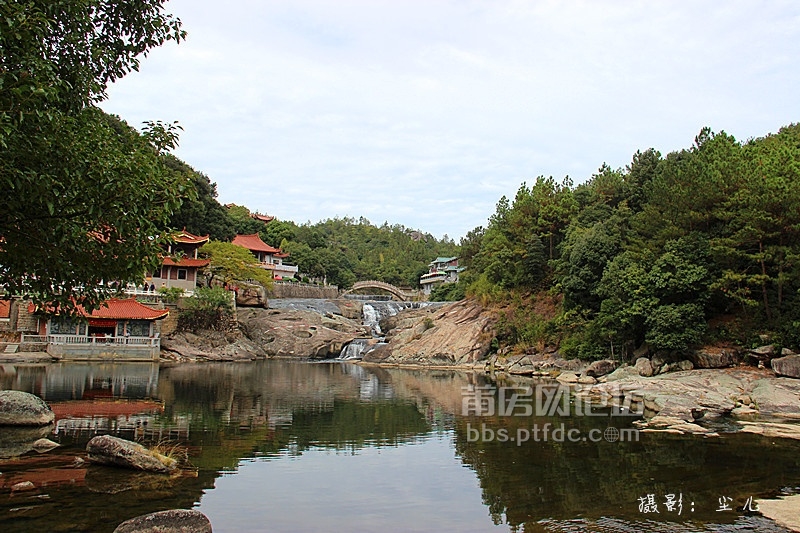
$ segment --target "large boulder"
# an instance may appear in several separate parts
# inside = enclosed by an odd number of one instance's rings
[[[41,426],[50,424],[55,420],[55,415],[46,402],[37,396],[26,392],[9,390],[4,390],[0,392],[0,425],[27,426]]]
[[[800,378],[800,355],[788,355],[788,356],[772,359],[771,364],[773,370],[779,375],[794,378]]]
[[[638,374],[643,377],[649,377],[653,376],[654,370],[652,365],[650,359],[643,357],[639,357],[635,363],[635,368]]]
[[[396,326],[387,333],[387,343],[365,354],[363,362],[431,366],[448,366],[471,365],[485,358],[489,351],[494,335],[495,315],[477,303],[469,300],[465,300],[438,308],[425,308],[405,311],[401,311],[393,322]]]
[[[209,519],[201,512],[194,510],[176,509],[147,514],[135,517],[120,524],[112,533],[212,533],[212,528]]]
[[[738,361],[738,355],[734,349],[715,348],[709,347],[694,352],[691,357],[691,361],[695,368],[705,369],[724,368],[735,365]]]
[[[611,373],[617,368],[618,364],[615,360],[600,360],[592,362],[587,368],[584,373],[585,376],[594,377],[600,377]]]
[[[109,435],[103,435],[92,438],[87,445],[88,458],[91,462],[99,464],[123,467],[132,469],[157,473],[171,473],[177,469],[177,461],[153,450],[148,449],[137,443]]]
[[[784,377],[780,378],[761,379],[755,382],[749,392],[749,397],[763,415],[784,416],[788,418],[800,418],[800,381]]]

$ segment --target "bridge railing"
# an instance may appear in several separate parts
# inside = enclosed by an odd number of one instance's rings
[[[369,288],[375,288],[387,291],[403,301],[415,298],[420,293],[417,291],[407,291],[386,282],[375,280],[358,281],[348,290],[343,293],[348,294],[354,291]]]

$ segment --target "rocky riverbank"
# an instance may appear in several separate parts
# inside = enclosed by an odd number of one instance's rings
[[[488,356],[495,333],[496,315],[475,302],[463,301],[443,306],[408,309],[382,319],[379,328],[386,333],[385,343],[369,343],[361,364],[391,367],[447,368],[477,371],[500,383],[507,379],[555,379],[574,388],[576,394],[594,399],[611,399],[615,403],[643,404],[646,414],[640,424],[643,430],[688,433],[712,436],[729,431],[742,431],[777,437],[800,438],[800,356],[768,346],[748,351],[727,347],[710,347],[682,358],[663,354],[641,354],[634,364],[620,367],[613,361],[586,362],[562,359],[554,347],[523,355],[495,354]],[[371,338],[370,328],[362,324],[360,302],[326,300],[320,310],[298,304],[279,309],[239,308],[238,327],[226,332],[176,333],[162,339],[162,359],[174,361],[232,361],[265,358],[327,359],[337,358],[345,345],[358,338]]]

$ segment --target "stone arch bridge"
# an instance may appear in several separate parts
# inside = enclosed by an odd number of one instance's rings
[[[411,292],[405,291],[391,284],[385,282],[374,280],[356,282],[351,288],[342,294],[350,294],[356,291],[364,289],[378,289],[389,293],[394,297],[401,301],[408,301],[413,299],[418,294],[415,292]]]

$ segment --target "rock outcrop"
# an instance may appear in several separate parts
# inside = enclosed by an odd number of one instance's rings
[[[488,358],[485,365],[485,369],[492,372],[503,372],[513,375],[523,375],[542,377],[552,377],[562,375],[562,379],[573,379],[577,382],[578,377],[586,367],[586,363],[576,359],[564,360],[555,349],[551,347],[540,353],[520,355],[493,355]]]
[[[240,328],[247,338],[269,357],[309,358],[316,359],[333,358],[338,356],[344,346],[355,338],[369,335],[364,326],[343,316],[331,314],[324,315],[311,311],[280,309],[251,309],[239,309],[238,315]]]
[[[800,495],[796,494],[775,500],[760,499],[756,501],[760,513],[764,516],[774,520],[780,525],[792,531],[800,531]]]
[[[156,473],[169,474],[177,469],[177,461],[153,450],[148,449],[137,443],[109,435],[103,435],[92,438],[87,445],[88,459],[92,463],[115,466]]]
[[[195,510],[175,509],[142,515],[128,520],[117,526],[113,533],[212,533],[212,528],[209,519],[202,513]]]
[[[363,362],[374,363],[433,366],[471,365],[485,358],[489,351],[491,342],[494,337],[494,325],[496,321],[494,314],[475,302],[465,300],[442,307],[432,307],[402,311],[388,322],[382,322],[381,327],[390,327],[386,339],[387,343],[365,354]]]
[[[161,358],[165,359],[184,362],[189,361],[227,361],[250,360],[266,357],[266,353],[262,348],[245,337],[242,332],[237,330],[225,332],[221,331],[205,330],[198,332],[191,332],[181,331],[173,333],[163,338],[161,342]]]
[[[27,426],[41,426],[50,424],[55,420],[55,415],[46,402],[37,396],[26,392],[9,390],[4,390],[0,392],[0,425]]]
[[[789,419],[800,419],[800,381],[788,378],[776,378],[770,371],[751,368],[742,368],[719,370],[704,369],[670,373],[651,378],[641,377],[634,367],[624,367],[607,376],[606,382],[594,385],[585,392],[589,396],[620,398],[635,404],[644,403],[646,419],[641,424],[644,429],[686,433],[715,434],[714,422],[723,417],[738,419],[743,431],[800,439],[800,424],[767,423],[765,416],[782,420]],[[753,425],[746,419],[758,414],[764,419]]]

